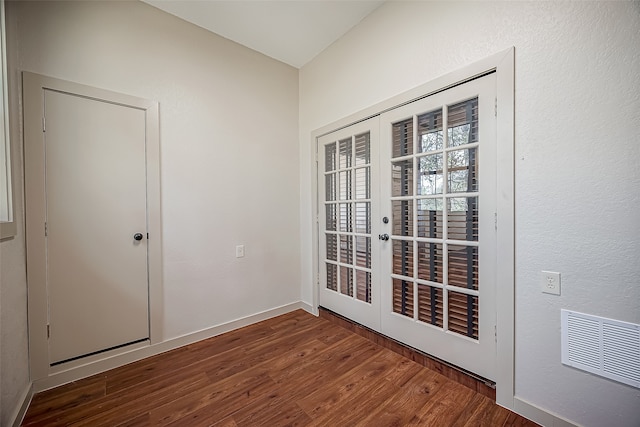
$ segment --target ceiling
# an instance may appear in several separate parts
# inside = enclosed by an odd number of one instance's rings
[[[229,39],[283,62],[298,68],[303,66],[357,24],[365,17],[381,5],[386,0],[219,0],[143,0],[144,2]]]

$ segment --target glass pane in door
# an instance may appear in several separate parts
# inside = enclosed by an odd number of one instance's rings
[[[446,283],[447,307],[447,330],[478,340],[479,324],[478,320],[479,288],[479,258],[478,207],[480,196],[478,173],[479,168],[478,153],[480,148],[478,114],[478,99],[474,98],[448,107],[447,112],[448,119],[446,145],[447,165],[447,194],[452,196],[446,198],[446,238],[447,279]],[[454,193],[466,193],[464,197],[459,197]]]
[[[324,208],[326,219],[325,228],[326,254],[325,263],[327,270],[326,288],[343,296],[371,304],[371,230],[372,226],[371,205],[371,140],[369,131],[323,145],[325,164],[324,172],[325,193]]]

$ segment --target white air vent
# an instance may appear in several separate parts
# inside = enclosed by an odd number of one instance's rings
[[[562,347],[562,363],[570,366],[630,385],[640,389],[640,325],[585,314],[561,309]]]

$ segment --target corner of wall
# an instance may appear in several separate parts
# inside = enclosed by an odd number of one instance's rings
[[[25,415],[33,396],[33,386],[32,382],[29,382],[21,394],[17,404],[12,413],[7,424],[15,427],[19,427]]]
[[[577,425],[545,409],[542,409],[528,402],[517,397],[514,397],[514,406],[513,411],[546,427],[576,427]]]

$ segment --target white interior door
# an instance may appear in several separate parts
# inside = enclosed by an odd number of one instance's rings
[[[320,280],[319,293],[320,305],[376,330],[380,328],[380,289],[378,283],[379,274],[374,270],[378,264],[379,254],[378,234],[380,225],[379,204],[378,137],[379,123],[376,117],[320,137],[317,142],[318,157],[319,209],[318,221],[319,225]]]
[[[382,332],[386,335],[489,379],[495,380],[496,366],[495,330],[496,320],[496,223],[496,161],[495,74],[491,74],[384,113],[380,116],[382,214],[392,217],[390,223],[382,229],[392,237],[381,246]]]
[[[145,144],[145,110],[53,90],[44,90],[45,131],[46,245],[46,266],[50,333],[49,342],[50,365],[149,339],[149,301],[147,269],[147,222]]]

